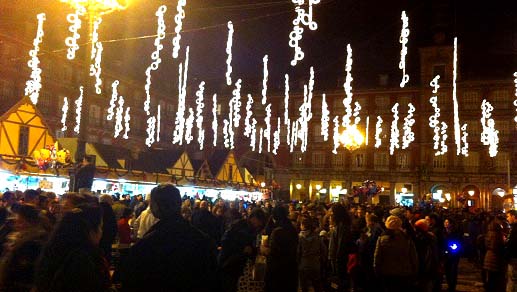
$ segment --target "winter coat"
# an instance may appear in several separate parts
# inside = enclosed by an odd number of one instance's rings
[[[296,292],[298,284],[297,255],[298,235],[296,230],[289,220],[285,222],[280,223],[278,227],[274,228],[269,239],[270,254],[267,258],[265,285],[265,292],[271,292],[276,291],[289,292],[291,291]]]
[[[304,270],[319,271],[321,266],[321,258],[324,253],[324,249],[323,243],[318,234],[314,232],[310,232],[302,231],[299,236],[298,249],[298,264],[299,270]]]
[[[418,267],[418,259],[416,249],[414,243],[406,234],[399,230],[388,230],[378,239],[374,257],[374,267],[376,274],[380,276],[411,277],[416,276]]]
[[[429,280],[437,278],[439,272],[440,256],[436,238],[432,233],[428,232],[416,232],[415,237],[415,245],[418,257],[418,279],[424,279]]]
[[[505,270],[506,268],[504,241],[503,235],[501,231],[489,231],[485,237],[486,251],[485,257],[484,259],[483,268],[489,271],[496,272],[500,272]]]

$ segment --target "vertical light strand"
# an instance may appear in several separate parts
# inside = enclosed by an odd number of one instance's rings
[[[92,39],[92,43],[91,56],[92,64],[90,64],[90,76],[94,76],[96,81],[95,84],[95,90],[96,94],[102,94],[102,82],[101,75],[102,69],[101,64],[102,60],[103,44],[99,41],[99,37],[98,32],[100,25],[102,22],[102,17],[95,17],[93,25]]]
[[[337,154],[337,150],[340,145],[341,141],[340,143],[339,125],[339,117],[337,116],[335,116],[333,122],[334,120],[333,138],[333,147],[334,145],[332,152],[335,154]]]
[[[394,155],[394,150],[400,148],[399,142],[399,138],[400,134],[398,127],[398,119],[399,121],[398,108],[399,104],[395,102],[395,104],[392,108],[393,116],[393,120],[391,126],[390,147],[390,155]]]
[[[254,117],[252,120],[251,127],[250,142],[250,146],[253,152],[255,152],[256,148],[256,142],[257,128],[256,130],[257,121]]]
[[[66,125],[68,110],[69,109],[68,98],[66,97],[64,97],[62,109],[62,120],[61,118],[62,127],[61,131],[63,131],[63,132],[67,130],[67,125]]]
[[[322,107],[321,126],[321,133],[323,137],[324,141],[328,141],[329,135],[329,126],[330,116],[329,118],[330,113],[326,100],[326,96],[327,95],[323,94],[322,101]]]
[[[277,128],[275,131],[273,136],[274,136],[273,150],[273,154],[277,155],[277,151],[280,145],[280,139],[281,123],[281,119],[279,116],[277,119]]]
[[[173,133],[173,144],[177,144],[181,145],[183,144],[185,125],[185,114],[186,106],[185,108],[186,96],[186,87],[188,75],[189,55],[189,46],[187,46],[186,49],[185,65],[184,68],[182,63],[179,64],[178,87],[178,94],[179,92],[178,101],[178,107],[176,115],[174,132]]]
[[[264,130],[263,128],[260,128],[259,135],[259,153],[262,153],[263,144],[263,140]]]
[[[490,157],[494,157],[498,154],[498,150],[499,136],[498,138],[499,131],[495,129],[495,122],[492,118],[492,112],[494,108],[486,99],[484,99],[481,106],[482,112],[481,124],[483,129],[481,135],[481,142],[485,145],[489,146],[489,153]]]
[[[185,129],[185,140],[187,144],[188,146],[194,138],[192,132],[192,131],[194,127],[194,111],[193,109],[189,107],[189,115],[187,119],[186,118]]]
[[[120,96],[118,100],[118,106],[116,111],[115,122],[115,127],[114,138],[116,138],[121,134],[119,133],[123,130],[122,119],[123,121],[124,105],[124,100],[123,96]]]
[[[412,132],[412,127],[415,123],[415,119],[413,118],[415,110],[416,110],[412,103],[409,103],[408,106],[409,107],[407,115],[404,119],[404,124],[403,128],[404,132],[402,139],[402,149],[407,149],[411,143],[415,140],[415,135],[413,131]]]
[[[223,119],[223,133],[224,145],[227,149],[231,148],[231,133],[230,135],[231,127],[231,122],[227,119]]]
[[[33,48],[29,52],[30,59],[27,64],[31,71],[30,79],[26,82],[25,93],[26,96],[30,96],[30,98],[33,104],[38,104],[39,93],[42,87],[41,81],[41,75],[42,71],[40,67],[39,68],[40,62],[38,55],[40,49],[39,46],[42,42],[44,34],[43,25],[46,18],[45,13],[41,13],[37,15],[38,24],[37,29],[36,36],[33,42]]]
[[[459,117],[459,109],[457,97],[456,83],[457,81],[457,64],[458,60],[457,53],[457,36],[454,38],[453,73],[453,93],[452,95],[453,99],[454,121],[454,133],[457,155],[460,155],[461,149],[461,133]]]
[[[305,152],[307,147],[308,141],[309,124],[312,118],[312,101],[314,85],[314,68],[310,66],[310,76],[308,85],[304,85],[304,100],[302,104],[299,109],[300,112],[300,116],[298,120],[298,125],[301,129],[297,132],[299,140],[301,138],[301,151]]]
[[[160,52],[163,48],[162,41],[165,37],[166,25],[165,26],[164,16],[168,6],[163,5],[158,8],[155,14],[157,17],[157,35],[154,42],[155,47],[155,51],[151,55],[152,62],[147,68],[145,72],[146,76],[145,93],[146,91],[146,99],[144,103],[144,110],[148,116],[150,114],[150,110],[151,96],[150,92],[151,88],[151,72],[158,70],[159,66],[162,61],[160,57]]]
[[[463,142],[462,151],[461,150],[463,156],[468,157],[468,153],[469,145],[467,140],[468,136],[467,127],[467,123],[464,123],[461,128],[462,132],[462,144]]]
[[[156,117],[154,116],[150,116],[149,118],[148,116],[147,122],[148,126],[146,132],[147,132],[146,145],[150,148],[155,141],[156,121]]]
[[[449,150],[445,142],[448,137],[446,133],[448,127],[445,122],[440,122],[440,109],[438,105],[438,96],[437,94],[440,87],[439,83],[440,75],[436,75],[430,83],[430,85],[433,89],[432,93],[434,94],[429,100],[430,103],[434,110],[434,114],[429,117],[429,127],[433,129],[434,133],[433,139],[434,143],[433,149],[436,150],[435,156],[443,155]]]
[[[83,96],[84,90],[83,86],[80,86],[80,96],[76,99],[75,103],[76,107],[76,126],[74,127],[74,131],[75,133],[79,134],[80,130],[81,118],[82,108]]]
[[[515,91],[515,95],[516,99],[514,100],[513,104],[515,108],[516,113],[517,111],[517,72],[514,72],[513,76],[514,76]],[[517,112],[514,118],[514,120],[517,124]]]
[[[382,143],[381,134],[383,130],[382,127],[383,120],[381,116],[377,116],[376,128],[375,137],[375,143],[374,147],[377,148],[379,148],[380,147]]]
[[[174,18],[176,24],[175,28],[175,32],[176,34],[173,39],[172,41],[173,47],[173,51],[172,55],[175,59],[178,57],[180,48],[181,33],[182,27],[182,22],[185,17],[185,12],[184,8],[186,5],[186,0],[178,0],[177,7],[177,13]]]
[[[70,23],[69,30],[72,34],[72,36],[65,38],[65,45],[68,47],[67,52],[67,59],[72,60],[76,57],[76,51],[79,50],[79,46],[77,42],[80,37],[79,30],[81,29],[82,23],[80,16],[84,15],[85,11],[83,7],[76,9],[76,11],[67,15],[67,21]]]
[[[409,81],[409,76],[406,72],[406,56],[408,51],[407,47],[408,39],[410,33],[409,26],[409,19],[407,16],[405,11],[402,11],[401,18],[403,24],[402,25],[401,34],[399,40],[401,44],[401,58],[399,64],[399,69],[401,69],[403,74],[402,79],[400,83],[400,87],[403,88]]]
[[[311,30],[316,30],[318,26],[316,22],[313,19],[313,5],[320,3],[320,0],[308,0],[308,12],[302,6],[305,2],[305,0],[291,0],[295,5],[295,11],[297,16],[292,22],[293,26],[293,30],[289,33],[289,46],[294,48],[294,55],[290,65],[296,66],[299,61],[303,60],[304,56],[304,53],[300,47],[299,43],[303,37],[304,28],[301,26],[303,25],[307,27]]]
[[[436,153],[435,155],[444,155],[448,150],[448,148],[446,144],[446,141],[448,137],[447,133],[447,129],[448,127],[446,123],[442,121],[441,124],[441,140],[440,144],[441,148],[441,151]]]
[[[263,58],[263,79],[262,98],[262,105],[265,105],[267,101],[267,91],[268,73],[268,55],[265,55]]]
[[[289,114],[289,89],[290,91],[289,84],[289,75],[285,73],[285,82],[284,103],[284,125],[286,126],[287,134],[286,138],[287,142],[287,145],[290,145],[290,128],[291,126]]]
[[[203,110],[205,106],[204,101],[204,90],[205,82],[203,81],[199,84],[199,88],[196,94],[196,106],[197,104],[196,113],[196,124],[198,132],[198,138],[199,150],[203,150],[204,146],[204,133],[205,131],[203,127]]]
[[[115,112],[114,112],[118,98],[118,88],[119,82],[120,81],[116,80],[112,83],[112,95],[110,101],[110,106],[107,111],[107,120],[110,121],[112,120]]]
[[[370,119],[368,115],[366,118],[366,122],[365,139],[365,145],[368,146],[369,142],[369,127]]]
[[[244,136],[249,137],[251,137],[252,131],[252,127],[251,120],[253,113],[252,111],[253,101],[254,103],[253,98],[251,94],[248,94],[248,100],[246,106],[246,112],[245,123]]]
[[[159,104],[157,107],[156,124],[156,141],[159,142],[160,142],[160,138],[161,124],[161,107]]]
[[[218,128],[217,113],[217,94],[214,94],[213,97],[213,102],[212,113],[213,117],[212,124],[213,136],[214,134],[213,141],[213,146],[216,147],[217,145]]]
[[[270,103],[265,107],[266,115],[264,120],[265,122],[266,128],[267,129],[263,130],[263,136],[267,141],[267,152],[270,153],[271,151],[271,115],[272,117],[271,110],[271,103]]]
[[[226,62],[227,66],[226,77],[226,81],[228,86],[232,84],[232,80],[231,76],[232,72],[232,49],[233,39],[234,29],[232,21],[228,21],[228,35],[226,51],[227,55],[227,60]]]
[[[355,105],[353,114],[354,120],[354,125],[358,125],[361,119],[360,117],[360,113],[362,108],[359,102],[356,101],[354,104]]]
[[[352,109],[352,96],[353,98],[352,90],[352,86],[351,84],[353,80],[351,73],[353,61],[352,56],[352,49],[349,43],[347,46],[347,56],[345,68],[346,74],[344,86],[345,94],[345,99],[344,97],[343,102],[345,109],[345,114],[343,118],[342,126],[346,128],[351,125]]]
[[[125,126],[124,130],[125,130],[123,135],[123,139],[128,139],[128,134],[130,130],[130,107],[127,107],[125,113],[124,118]]]

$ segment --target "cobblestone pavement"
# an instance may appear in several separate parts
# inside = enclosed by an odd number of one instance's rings
[[[474,264],[470,262],[466,259],[461,259],[459,266],[458,282],[457,286],[456,291],[461,292],[467,292],[465,291],[474,292],[484,292],[485,290],[483,287],[481,276],[481,269]],[[442,287],[442,291],[446,291],[447,287],[447,284],[445,284],[445,278]]]

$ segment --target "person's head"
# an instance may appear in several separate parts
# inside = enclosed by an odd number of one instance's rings
[[[32,189],[27,189],[24,193],[23,199],[24,197],[24,203],[27,204],[38,205],[39,201],[39,197],[40,193],[37,191]]]
[[[402,221],[398,216],[392,215],[386,219],[386,220],[385,224],[387,229],[390,230],[400,230],[402,226]]]
[[[314,222],[310,217],[304,217],[301,222],[300,227],[301,230],[304,231],[312,232],[315,229]]]
[[[437,224],[438,220],[438,215],[436,213],[432,213],[428,215],[427,215],[425,219],[428,223],[430,227],[434,227]]]
[[[448,218],[444,220],[444,225],[445,229],[450,229],[454,228],[455,224],[454,220],[452,218]]]
[[[128,209],[127,207],[123,209],[122,218],[129,219],[132,217],[133,212],[129,207]]]
[[[88,165],[92,163],[92,158],[89,156],[84,156],[82,161],[82,165],[84,166]]]
[[[107,194],[102,194],[99,198],[99,202],[101,203],[105,203],[111,206],[114,203],[113,200],[112,196],[111,196]]]
[[[350,218],[348,213],[346,209],[343,205],[339,204],[334,204],[332,207],[332,220],[335,226],[341,223],[343,223],[349,225],[350,223]]]
[[[200,205],[200,209],[207,210],[208,210],[208,202],[204,200],[205,201],[201,201]]]
[[[182,205],[181,196],[179,190],[174,186],[170,184],[164,184],[156,187],[152,189],[151,193],[151,197],[150,208],[153,215],[157,218],[162,219],[179,218],[181,215],[181,203]]]
[[[255,208],[248,217],[248,221],[252,228],[256,231],[263,229],[266,223],[266,216],[264,212],[261,208]]]
[[[358,217],[362,218],[365,214],[365,210],[362,208],[360,207],[356,209],[356,211],[355,215]]]
[[[218,217],[223,217],[224,215],[224,207],[221,207],[219,204],[214,207],[214,215]]]
[[[428,222],[424,219],[419,219],[421,220],[417,220],[414,225],[415,231],[419,232],[426,233],[429,231],[429,226]]]
[[[374,214],[368,214],[365,218],[367,226],[370,227],[372,227],[374,224],[379,222],[379,218]]]
[[[49,241],[49,245],[53,244],[64,245],[69,248],[72,248],[76,246],[98,246],[100,239],[102,236],[102,210],[99,206],[91,204],[87,204],[64,213],[63,217],[58,223]]]
[[[509,224],[512,224],[517,223],[517,210],[511,210],[506,214],[506,218]]]
[[[16,195],[14,192],[8,191],[4,193],[3,193],[2,197],[2,201],[5,207],[9,207],[13,205],[17,201],[16,199]]]
[[[62,197],[62,206],[64,211],[70,210],[78,207],[82,205],[88,204],[89,201],[84,194],[82,194],[71,192],[67,192],[69,193],[65,193]]]
[[[288,217],[288,210],[283,206],[276,206],[272,211],[272,217],[275,222],[286,222],[289,220]]]
[[[39,212],[36,206],[23,204],[24,205],[15,205],[17,206],[12,208],[15,215],[15,230],[22,231],[28,228],[36,226],[41,223],[39,216]]]

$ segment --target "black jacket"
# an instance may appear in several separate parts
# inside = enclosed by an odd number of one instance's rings
[[[95,173],[95,166],[91,164],[89,164],[79,168],[75,176],[75,190],[73,191],[78,191],[79,189],[84,188],[91,189],[92,186]]]

